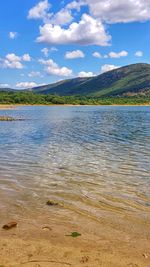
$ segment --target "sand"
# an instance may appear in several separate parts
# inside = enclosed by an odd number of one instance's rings
[[[6,230],[0,229],[0,266],[7,267],[29,266],[40,267],[60,267],[64,266],[81,267],[79,266],[88,267],[150,267],[150,240],[148,234],[148,225],[143,226],[143,235],[139,232],[131,228],[129,224],[126,229],[123,230],[118,223],[118,230],[116,226],[111,227],[103,223],[84,221],[80,221],[81,226],[75,224],[71,222],[67,224],[61,221],[51,218],[51,223],[45,224],[41,217],[41,224],[32,224],[29,219],[18,222],[18,227],[10,230]],[[78,231],[82,235],[76,238],[66,235],[74,231]],[[43,229],[42,229],[44,225],[48,227]]]
[[[0,110],[4,110],[13,109],[16,107],[13,105],[8,105],[0,104]]]

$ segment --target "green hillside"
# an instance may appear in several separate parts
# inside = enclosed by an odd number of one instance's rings
[[[131,95],[146,94],[150,94],[150,64],[138,63],[140,64],[134,64],[119,68],[99,75],[94,77],[88,78],[78,78],[66,80],[53,84],[43,86],[32,89],[34,92],[42,94],[56,94],[61,96],[74,95],[86,96],[99,97],[107,97],[118,96]]]

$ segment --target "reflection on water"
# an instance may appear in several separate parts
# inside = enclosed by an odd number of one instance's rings
[[[49,199],[56,200],[64,203],[66,208],[62,211],[56,209],[57,217],[61,213],[68,214],[72,211],[79,214],[99,220],[102,216],[104,217],[116,215],[119,216],[126,214],[130,216],[139,216],[148,219],[150,208],[150,193],[149,189],[150,175],[150,107],[21,107],[14,110],[0,111],[0,115],[3,114],[26,118],[24,121],[4,122],[0,122],[0,216],[4,218],[11,217],[17,214],[18,218],[28,217],[29,215],[34,217],[47,211],[44,203]]]

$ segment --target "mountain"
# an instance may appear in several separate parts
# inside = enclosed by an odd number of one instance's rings
[[[16,91],[16,90],[9,88],[4,88],[0,87],[0,92],[12,92]]]
[[[102,97],[128,96],[141,95],[146,95],[150,96],[150,64],[139,63],[138,64],[134,64],[126,66],[106,72],[97,76],[85,78],[77,78],[65,80],[52,84],[41,86],[26,90],[22,90],[25,92],[27,91],[32,92],[39,94],[53,94],[63,96],[77,96]],[[12,89],[0,89],[0,91],[12,91]]]
[[[70,79],[59,82],[53,84],[37,87],[32,89],[33,92],[44,94],[55,94],[63,96],[72,95],[90,96],[95,97],[119,96],[127,95],[146,94],[150,94],[150,64],[139,63],[138,64],[134,64],[126,66],[101,74],[97,76],[86,78],[78,78]]]

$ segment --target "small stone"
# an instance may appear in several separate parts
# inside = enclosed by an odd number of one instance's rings
[[[49,200],[45,203],[49,206],[57,206],[58,204],[59,203]]]
[[[17,222],[13,221],[14,222],[11,222],[7,224],[3,225],[3,227],[2,228],[6,230],[8,230],[17,226]]]
[[[143,256],[146,260],[148,257],[148,255],[144,253],[143,252]]]
[[[49,226],[45,226],[41,228],[43,229],[41,230],[45,230],[46,232],[46,230],[51,231],[52,230]]]
[[[89,261],[89,257],[87,256],[83,256],[81,260],[79,261],[82,263],[87,263]]]

